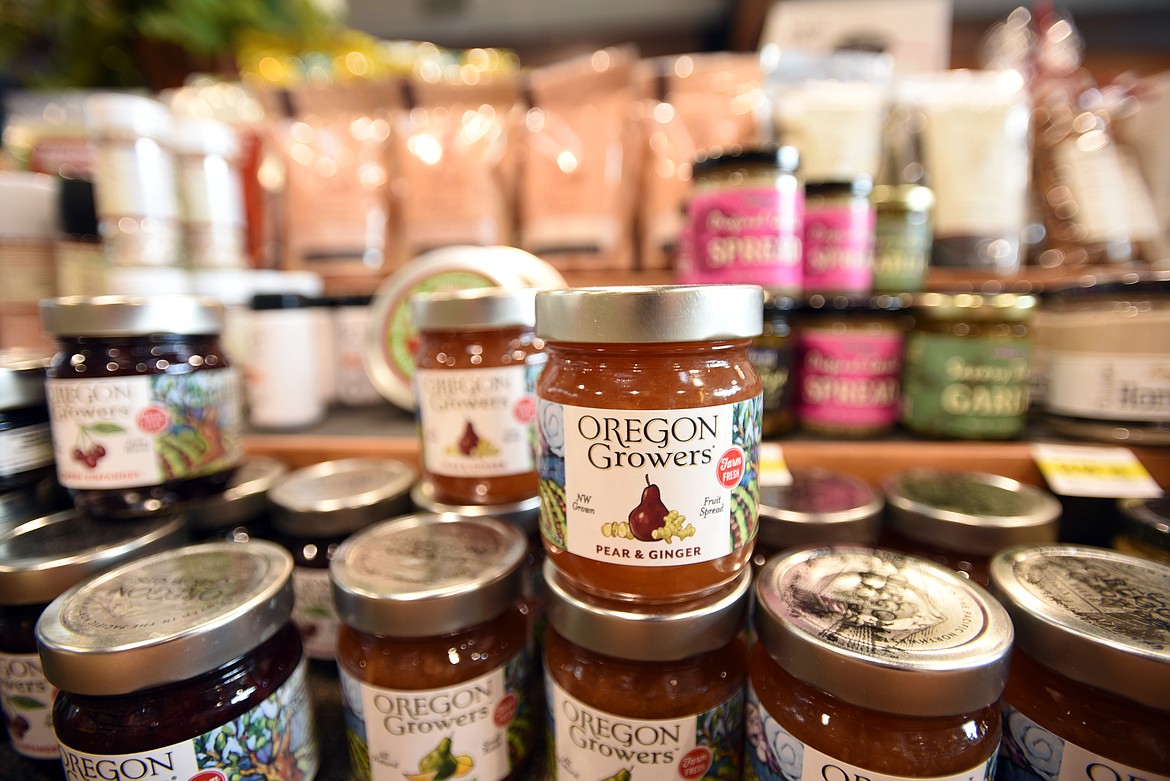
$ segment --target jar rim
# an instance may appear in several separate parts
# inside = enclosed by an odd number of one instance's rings
[[[413,294],[410,299],[410,309],[414,327],[420,331],[504,327],[531,328],[535,323],[535,289],[495,287],[422,292]]]
[[[52,358],[39,352],[17,348],[0,350],[0,411],[22,407],[39,406],[46,404],[45,385],[46,370]]]
[[[735,145],[727,147],[719,147],[699,152],[694,160],[692,170],[692,178],[698,178],[724,168],[746,165],[766,165],[775,167],[780,173],[795,173],[800,167],[800,153],[796,146],[787,145],[750,147]]]
[[[350,458],[321,462],[290,471],[276,478],[267,493],[273,528],[288,534],[307,537],[335,537],[349,533],[398,514],[405,507],[410,488],[417,478],[416,470],[404,462],[386,458]]]
[[[883,497],[866,482],[846,474],[818,467],[796,467],[789,470],[792,481],[788,486],[761,486],[759,512],[759,541],[772,547],[789,548],[804,542],[793,539],[808,536],[821,536],[819,541],[825,542],[824,535],[873,537],[884,505]],[[805,495],[826,496],[825,486],[835,484],[851,492],[851,500],[823,509],[797,506],[788,499]]]
[[[156,334],[168,334],[217,336],[222,330],[224,322],[224,306],[213,298],[187,295],[112,296],[73,296],[42,300],[39,305],[42,325],[46,332],[58,337],[132,337]]]
[[[282,462],[274,458],[263,456],[247,456],[235,471],[222,492],[190,502],[186,507],[191,523],[196,528],[208,530],[222,529],[235,524],[240,524],[263,514],[267,508],[267,493],[279,478],[288,472],[288,467]]]

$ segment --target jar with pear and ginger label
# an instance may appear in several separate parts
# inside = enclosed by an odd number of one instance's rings
[[[943,567],[920,558],[878,548],[833,546],[799,550],[771,559],[757,577],[755,620],[759,641],[751,653],[746,713],[748,781],[833,781],[860,778],[878,781],[909,779],[968,781],[992,778],[1001,731],[999,702],[1007,676],[1013,628],[1005,610],[987,593]]]
[[[292,556],[273,543],[258,540],[242,544],[223,541],[187,546],[141,558],[79,583],[49,604],[37,625],[37,641],[46,679],[60,690],[52,712],[66,781],[86,781],[104,776],[113,779],[297,779],[313,781],[320,763],[305,661],[298,632],[289,620],[292,603]]]
[[[751,339],[762,332],[763,290],[747,285],[594,287],[538,292],[536,334],[545,340],[549,358],[537,388],[542,536],[551,561],[575,586],[603,598],[670,603],[713,591],[733,580],[749,561],[757,527],[759,449],[762,411],[762,384],[747,352]]]
[[[1017,630],[1016,646],[1003,703],[1004,733],[996,777],[1010,781],[1030,781],[1039,777],[1051,781],[1168,781],[1170,772],[1170,566],[1100,548],[1061,544],[1018,546],[1000,552],[991,563],[991,589],[1007,609]]]
[[[535,734],[529,691],[532,653],[528,609],[522,598],[526,539],[514,525],[492,518],[466,518],[448,514],[416,514],[382,522],[354,534],[341,545],[330,566],[334,598],[342,624],[338,638],[337,656],[351,766],[358,781],[439,781],[464,778],[470,781],[515,781],[526,771]]]
[[[411,299],[411,314],[418,333],[414,380],[424,478],[438,501],[459,505],[512,503],[537,496],[534,424],[536,408],[533,395],[538,374],[546,361],[541,341],[533,335],[535,289],[485,288],[415,294]]]
[[[545,562],[546,608],[550,627],[543,642],[551,780],[602,779],[609,781],[690,781],[740,778],[744,692],[747,656],[742,631],[748,608],[751,574],[746,569],[724,588],[693,600],[672,604],[616,603],[576,590],[558,569]]]

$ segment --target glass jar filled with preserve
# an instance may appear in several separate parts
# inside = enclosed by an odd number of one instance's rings
[[[682,600],[720,588],[748,564],[757,528],[759,450],[763,387],[746,351],[751,339],[762,332],[763,291],[760,287],[740,285],[585,288],[538,292],[536,334],[545,340],[549,358],[537,388],[542,537],[551,560],[573,585],[605,598],[658,602]]]
[[[41,301],[41,315],[45,330],[53,335],[59,347],[48,368],[46,386],[58,479],[72,494],[79,511],[98,516],[122,516],[148,513],[222,491],[242,458],[242,409],[237,375],[225,356],[219,337],[223,322],[223,306],[210,298],[171,295],[152,297],[70,297]]]
[[[764,781],[861,778],[958,780],[991,777],[1001,734],[999,702],[1007,675],[1013,628],[1005,610],[984,591],[944,568],[920,558],[878,548],[839,546],[803,549],[771,559],[757,577],[755,622],[759,640],[751,655],[746,713],[746,778]]]
[[[1004,733],[999,762],[999,777],[1008,779],[1046,777],[1164,781],[1170,777],[1170,608],[1170,567],[1105,549],[1074,545],[1017,546],[997,554],[991,565],[992,590],[1010,613],[1018,635],[1003,703]]]

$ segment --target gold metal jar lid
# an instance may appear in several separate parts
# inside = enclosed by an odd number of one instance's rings
[[[1026,321],[1031,317],[1038,303],[1038,297],[1030,294],[1006,293],[984,294],[927,292],[913,296],[911,307],[916,313],[930,319],[958,321]]]

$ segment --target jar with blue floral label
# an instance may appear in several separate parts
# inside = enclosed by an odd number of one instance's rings
[[[244,544],[216,542],[188,546],[141,558],[79,583],[49,604],[37,625],[37,640],[46,678],[60,690],[52,716],[67,780],[95,778],[95,768],[113,778],[168,778],[197,779],[244,778],[313,781],[319,766],[318,744],[304,658],[298,632],[290,622],[292,556],[272,542],[254,541]]]
[[[992,778],[1001,734],[999,702],[1006,681],[1013,628],[1005,610],[982,589],[928,560],[878,548],[832,546],[799,550],[771,559],[757,577],[755,621],[759,641],[751,653],[746,713],[748,781],[817,781],[931,779],[938,781],[967,781]]]
[[[1170,566],[1100,548],[1061,544],[1019,546],[1000,552],[991,563],[991,589],[1007,609],[1016,628],[1017,639],[1003,704],[1004,730],[996,777],[1010,781],[1067,781],[1087,779],[1165,781],[1170,778],[1170,620]]]
[[[734,580],[749,561],[757,527],[759,450],[763,402],[762,383],[747,353],[751,340],[762,333],[763,289],[746,285],[677,286],[556,289],[536,294],[536,334],[545,339],[549,358],[537,388],[542,537],[551,560],[577,587],[606,598],[648,602],[675,602],[714,591]]]

